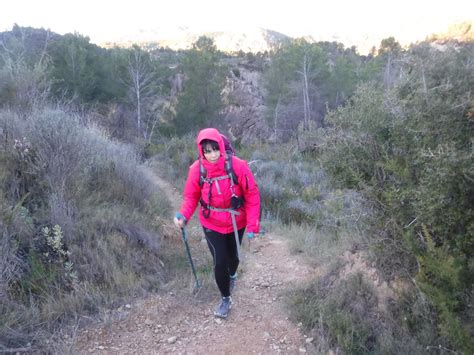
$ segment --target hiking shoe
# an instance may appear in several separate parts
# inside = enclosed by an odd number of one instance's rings
[[[232,305],[232,300],[230,296],[228,297],[222,297],[221,303],[219,305],[214,312],[214,314],[216,317],[223,318],[227,318],[228,315]]]
[[[233,291],[236,286],[237,280],[237,275],[233,275],[235,276],[230,276],[229,290],[232,295],[232,293]]]

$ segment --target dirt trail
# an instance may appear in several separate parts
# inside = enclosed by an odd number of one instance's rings
[[[218,302],[218,298],[203,301],[187,292],[169,290],[121,308],[118,316],[108,322],[89,327],[78,334],[74,348],[74,353],[129,354],[270,354],[281,353],[288,354],[305,353],[311,345],[312,339],[305,336],[296,325],[289,321],[282,299],[282,292],[310,278],[312,271],[296,256],[290,254],[286,240],[278,235],[268,234],[253,241],[251,246],[243,251],[245,256],[233,298],[233,307],[227,320],[221,320],[214,317],[212,313]],[[159,184],[176,201],[176,191],[160,179]],[[208,248],[203,244],[192,247]]]

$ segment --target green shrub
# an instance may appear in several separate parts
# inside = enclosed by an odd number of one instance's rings
[[[473,230],[474,191],[473,150],[474,122],[469,113],[473,106],[467,98],[474,84],[473,45],[467,44],[457,47],[447,46],[444,51],[439,51],[428,45],[422,44],[412,48],[404,56],[400,76],[394,83],[392,90],[371,85],[360,86],[348,105],[327,115],[330,128],[313,136],[323,138],[312,149],[329,173],[334,183],[343,188],[352,188],[360,192],[370,201],[374,209],[371,219],[374,259],[387,277],[416,277],[423,291],[436,312],[433,321],[438,329],[441,346],[471,353],[474,345],[468,334],[468,324],[472,323],[472,314],[469,310],[472,299],[472,270]]]
[[[361,274],[355,274],[337,284],[330,285],[334,280],[334,274],[318,280],[307,288],[298,290],[292,296],[291,309],[297,320],[301,322],[306,329],[310,330],[314,328],[321,327],[330,339],[330,347],[335,348],[341,348],[346,353],[357,354],[376,353],[378,337],[376,318],[376,311],[377,299],[372,290]]]
[[[361,272],[344,276],[341,272],[344,264],[334,258],[326,275],[319,277],[306,287],[296,289],[288,294],[288,303],[291,314],[297,322],[301,322],[307,332],[316,337],[314,344],[317,344],[320,353],[325,353],[331,350],[341,350],[345,353],[354,354],[385,354],[422,353],[427,349],[422,344],[430,344],[436,340],[432,325],[425,322],[429,320],[430,313],[426,309],[426,302],[414,307],[413,295],[406,295],[400,303],[393,299],[388,302],[389,310],[385,311],[380,308],[377,292],[369,281],[365,279]],[[409,310],[415,313],[409,314]]]

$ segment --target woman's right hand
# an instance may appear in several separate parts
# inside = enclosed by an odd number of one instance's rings
[[[186,218],[179,212],[178,211],[175,215],[173,222],[178,228],[183,229],[186,223]]]

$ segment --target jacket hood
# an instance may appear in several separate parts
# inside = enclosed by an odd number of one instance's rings
[[[198,134],[196,141],[197,145],[197,149],[200,157],[204,157],[202,151],[200,144],[202,141],[206,139],[215,141],[218,143],[221,155],[221,156],[225,156],[225,147],[223,139],[220,133],[217,129],[213,128],[208,128],[201,130]]]

